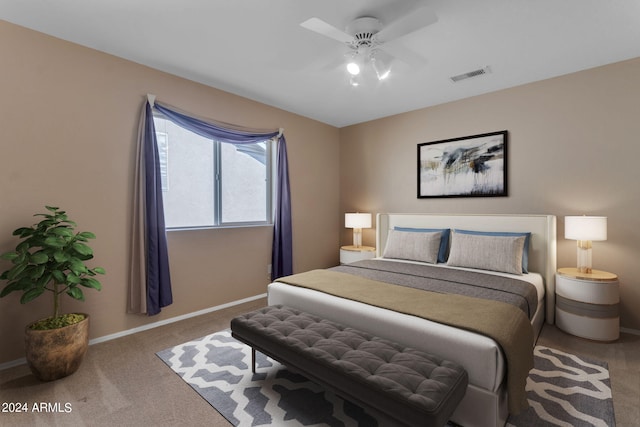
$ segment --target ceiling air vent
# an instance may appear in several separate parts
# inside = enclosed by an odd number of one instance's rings
[[[465,73],[450,77],[450,78],[454,83],[457,82],[471,78],[480,76],[491,72],[490,68],[488,66],[483,68],[475,70]]]

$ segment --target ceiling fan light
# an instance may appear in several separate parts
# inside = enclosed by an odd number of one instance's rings
[[[360,72],[360,66],[354,61],[350,61],[347,65],[347,71],[353,76],[355,76],[359,74]]]
[[[350,78],[350,85],[354,87],[358,87],[360,83],[357,75],[352,75]]]
[[[387,69],[381,73],[377,72],[376,75],[377,73],[378,80],[383,80],[387,78],[390,74],[390,69]]]
[[[372,65],[378,79],[379,80],[383,80],[387,78],[389,76],[390,72],[390,66],[388,66],[381,60],[378,58],[374,57],[371,59]]]

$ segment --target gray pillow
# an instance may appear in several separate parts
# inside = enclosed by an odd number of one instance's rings
[[[394,230],[390,230],[383,255],[384,258],[400,259],[424,262],[433,264],[437,263],[441,236],[442,232],[422,232],[420,233]]]
[[[459,233],[452,231],[451,247],[447,265],[480,269],[504,272],[513,274],[522,275],[522,260],[525,236],[497,236],[475,235]]]

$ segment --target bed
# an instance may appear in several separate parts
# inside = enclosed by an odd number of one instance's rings
[[[465,396],[452,417],[452,421],[467,426],[503,426],[508,416],[507,365],[502,347],[493,339],[484,335],[389,309],[311,289],[277,281],[268,286],[268,305],[282,304],[338,322],[459,363],[466,369],[469,375],[469,385]],[[554,321],[554,276],[556,268],[556,218],[548,215],[388,214],[377,214],[376,248],[378,264],[390,261],[395,265],[404,262],[410,265],[423,263],[396,259],[386,260],[382,257],[391,234],[395,240],[403,231],[443,229],[507,233],[530,232],[528,244],[528,273],[519,275],[481,271],[501,277],[513,277],[532,283],[535,288],[537,303],[535,311],[528,316],[532,332],[531,339],[535,341],[545,321],[551,325]],[[444,270],[465,270],[473,273],[473,269],[434,264]]]

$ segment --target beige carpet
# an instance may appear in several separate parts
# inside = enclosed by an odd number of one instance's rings
[[[71,404],[71,411],[59,413],[0,413],[0,425],[21,426],[140,426],[144,425],[163,426],[229,426],[226,420],[161,361],[154,353],[170,347],[229,327],[229,320],[237,315],[263,306],[265,301],[261,300],[182,321],[111,341],[91,346],[83,364],[73,376],[51,383],[38,383],[24,365],[0,371],[0,402],[51,403]],[[606,361],[609,365],[617,427],[637,427],[640,423],[640,336],[625,334],[615,343],[598,343],[570,336],[553,327],[545,326],[538,344]]]

